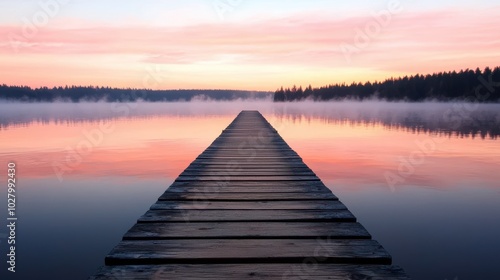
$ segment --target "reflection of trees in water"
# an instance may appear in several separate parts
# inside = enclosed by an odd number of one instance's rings
[[[112,110],[109,103],[92,103],[84,105],[66,104],[40,106],[36,105],[17,104],[16,107],[7,107],[3,103],[0,112],[0,130],[12,127],[22,127],[34,123],[44,124],[77,125],[127,118],[140,119],[152,119],[163,117],[196,118],[219,116],[228,116],[232,118],[240,111],[248,108],[259,110],[267,117],[273,117],[295,123],[319,120],[325,123],[353,125],[382,125],[386,128],[417,133],[431,133],[456,137],[475,137],[495,139],[500,136],[500,104],[485,104],[471,105],[444,103],[415,103],[355,102],[319,103],[309,102],[278,104],[267,102],[253,104],[229,102],[225,103],[144,103],[126,112],[126,105],[122,104],[117,110]]]
[[[348,125],[363,125],[370,126],[381,125],[391,130],[405,131],[420,134],[418,133],[423,133],[457,137],[470,137],[474,138],[479,137],[483,139],[497,139],[500,135],[500,120],[465,120],[456,125],[455,123],[441,122],[425,122],[414,120],[410,118],[404,119],[400,121],[396,121],[384,119],[375,120],[372,118],[351,120],[345,119],[334,119],[325,117],[321,117],[320,120],[326,123]],[[312,120],[312,118],[300,118],[287,116],[285,119],[290,120],[295,123]]]
[[[122,117],[99,117],[77,118],[70,117],[66,116],[61,118],[44,117],[32,118],[26,118],[22,120],[18,119],[6,119],[4,118],[0,119],[0,131],[10,128],[27,127],[32,124],[37,124],[48,125],[52,124],[59,125],[74,126],[78,125],[87,124],[93,125],[112,120],[120,119]],[[134,116],[133,119],[149,120],[156,119],[163,116],[161,115],[143,115],[141,116]]]
[[[212,106],[207,106],[206,103],[197,103],[197,105],[204,104],[203,107],[209,107],[204,110],[198,110],[199,106],[193,105],[195,103],[87,103],[41,103],[13,104],[8,106],[0,103],[0,130],[12,127],[23,127],[34,123],[38,123],[44,125],[52,124],[65,125],[80,125],[85,123],[92,124],[106,121],[129,118],[138,119],[153,119],[165,116],[174,117],[200,117],[217,115],[217,109]]]
[[[326,113],[312,113],[299,112],[288,109],[286,114],[277,114],[278,118],[287,120],[294,123],[299,122],[308,122],[319,119],[325,123],[352,125],[369,125],[367,126],[381,125],[389,129],[404,131],[415,133],[429,133],[448,136],[497,139],[500,135],[500,110],[476,110],[472,112],[463,113],[459,112],[449,112],[441,110],[407,111],[376,110],[368,112],[355,112],[349,109]],[[496,105],[496,109],[500,109],[500,105]]]

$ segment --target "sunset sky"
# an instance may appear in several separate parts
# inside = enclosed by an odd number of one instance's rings
[[[336,82],[371,81],[397,76],[500,65],[500,4],[496,1],[433,1],[429,0],[345,1],[319,0],[296,1],[272,0],[152,0],[133,1],[98,0],[0,0],[0,84],[42,86],[87,85],[163,89],[192,89],[209,88],[270,90],[294,84],[320,86]]]

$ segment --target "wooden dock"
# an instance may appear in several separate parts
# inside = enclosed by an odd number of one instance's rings
[[[258,111],[243,111],[203,153],[192,163],[124,236],[122,241],[105,257],[105,267],[89,279],[281,279],[299,280],[310,279],[409,279],[402,269],[391,265],[392,258],[380,244],[376,242],[352,214],[288,145]]]

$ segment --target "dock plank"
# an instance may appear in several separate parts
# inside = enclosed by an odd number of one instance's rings
[[[226,192],[212,192],[208,193],[203,191],[199,192],[172,192],[166,191],[159,199],[160,201],[187,200],[201,200],[224,201],[278,201],[301,200],[338,200],[338,198],[331,193],[327,192],[306,192],[302,193],[298,192],[288,192],[280,193],[276,192],[272,193],[266,192]]]
[[[196,177],[201,176],[206,177],[210,177],[217,176],[215,177],[224,176],[233,176],[246,177],[253,176],[266,177],[275,176],[290,177],[300,176],[302,177],[313,176],[317,178],[315,173],[308,171],[254,171],[244,169],[246,170],[242,170],[229,172],[223,170],[221,171],[209,171],[211,170],[203,171],[186,171],[182,172],[179,176],[188,177]]]
[[[158,201],[150,207],[151,210],[194,210],[198,209],[209,210],[340,210],[347,209],[345,205],[339,201],[312,200],[296,201],[243,201],[245,202],[237,201],[215,201],[207,200],[205,201]]]
[[[314,176],[301,175],[293,176],[288,175],[282,176],[278,175],[274,176],[273,175],[261,176],[231,176],[228,178],[230,176],[219,175],[221,176],[205,176],[201,175],[199,176],[179,176],[176,180],[177,182],[194,181],[221,181],[225,180],[238,181],[250,181],[254,182],[263,181],[317,181],[321,180],[318,177]]]
[[[169,192],[194,193],[205,193],[208,195],[215,193],[309,193],[307,192],[316,193],[327,193],[330,191],[320,186],[310,186],[309,188],[306,186],[280,186],[268,185],[249,187],[243,187],[236,184],[233,180],[232,182],[219,182],[219,185],[204,186],[202,185],[195,185],[183,187],[177,185],[175,186],[171,186],[168,190]],[[239,181],[238,183],[247,183],[244,181]],[[177,183],[190,183],[188,182],[174,182]]]
[[[284,193],[291,192],[293,193],[298,192],[302,193],[307,192],[326,192],[331,193],[331,191],[320,181],[260,181],[258,183],[249,181],[240,181],[224,180],[219,182],[215,181],[197,182],[198,181],[182,182],[175,182],[166,190],[170,192],[185,192],[208,193],[206,194],[214,193],[231,192],[242,193],[255,192]]]
[[[122,279],[126,280],[130,279],[145,280],[155,279],[159,280],[172,278],[189,280],[202,279],[209,279],[232,280],[236,279],[245,280],[249,279],[290,280],[304,280],[308,279],[329,280],[363,279],[378,280],[384,279],[393,280],[408,280],[410,279],[400,267],[385,265],[358,265],[328,264],[320,263],[313,269],[309,269],[301,263],[297,264],[261,264],[257,265],[251,264],[181,264],[159,265],[143,265],[121,266],[104,267],[94,276],[90,280]]]
[[[150,240],[144,241],[121,241],[110,253],[104,261],[108,265],[168,264],[173,263],[257,263],[261,262],[276,263],[301,263],[306,259],[321,256],[323,263],[381,264],[391,264],[391,257],[379,243],[373,240],[338,240],[332,239],[324,240],[316,239],[206,239],[202,241],[193,239]]]
[[[332,239],[371,239],[370,235],[362,225],[358,223],[339,223],[327,222],[323,223],[309,222],[276,222],[272,223],[252,222],[243,223],[219,222],[206,222],[202,223],[187,223],[135,224],[124,236],[124,240],[148,240],[171,239],[185,239],[189,238],[206,239],[222,239],[235,238],[239,239],[260,238],[265,238],[284,239],[289,238],[296,239],[311,238],[328,237]]]
[[[355,216],[347,209],[341,210],[149,210],[137,221],[140,223],[176,222],[187,222],[191,223],[200,222],[322,222],[356,222]]]

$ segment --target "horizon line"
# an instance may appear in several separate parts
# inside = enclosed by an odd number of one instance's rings
[[[244,92],[267,93],[274,93],[280,89],[279,87],[274,90],[260,90],[238,89],[228,89],[204,88],[195,89],[193,88],[189,89],[185,88],[169,89],[136,88],[115,87],[111,86],[87,85],[77,85],[51,86],[53,87],[45,86],[34,87],[27,85],[21,85],[0,83],[0,86],[15,87],[21,87],[28,88],[32,90],[38,90],[46,88],[50,89],[67,88],[65,87],[88,88],[107,88],[115,90],[138,90],[158,92],[163,91],[240,91]],[[426,76],[430,75],[447,74],[455,72],[458,73],[468,71],[478,71],[484,72],[488,69],[493,70],[500,68],[500,66],[486,66],[483,68],[479,67],[473,68],[464,68],[466,69],[444,71],[428,73],[424,74],[418,73],[410,75],[404,75],[396,77],[393,76],[379,80],[379,79],[363,81],[365,82],[357,81],[347,82],[347,81],[325,84],[321,86],[312,87],[316,89],[333,85],[340,85],[376,83],[381,83],[396,79],[401,79],[407,77]],[[285,88],[293,86],[300,87],[307,87],[311,85],[294,84],[286,86],[282,85],[280,88]]]

